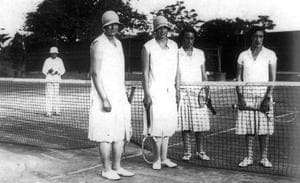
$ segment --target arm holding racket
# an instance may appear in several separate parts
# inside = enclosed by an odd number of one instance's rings
[[[147,130],[148,136],[151,136],[151,129],[152,125],[151,114],[151,110],[152,100],[151,95],[149,89],[149,81],[150,63],[150,52],[149,54],[145,47],[143,47],[141,55],[143,67],[143,81],[144,97],[143,101],[146,113],[147,121]]]
[[[211,111],[213,115],[216,115],[217,112],[215,110],[212,104],[212,101],[210,97],[209,86],[207,86],[204,88],[205,92],[206,100],[206,104],[207,108]],[[204,81],[208,81],[207,75],[206,72],[205,64],[202,64],[201,66],[202,80]]]
[[[149,54],[145,47],[142,48],[141,57],[142,61],[143,77],[143,83],[144,97],[143,101],[145,109],[146,115],[147,135],[143,138],[142,143],[142,150],[143,158],[148,164],[152,164],[153,162],[148,156],[146,152],[146,144],[149,144],[150,146],[150,152],[152,151],[151,148],[151,143],[153,146],[153,140],[155,143],[155,138],[151,136],[151,127],[152,123],[151,116],[151,110],[152,100],[151,95],[149,89],[149,82],[150,62],[150,52]],[[148,154],[151,154],[149,155],[153,157],[153,152]]]
[[[272,95],[274,86],[268,86],[267,89],[266,93],[260,107],[262,110],[266,110],[269,111],[271,106],[272,104],[273,106],[273,102]],[[274,82],[276,79],[276,72],[277,66],[276,57],[271,59],[273,60],[269,65],[269,80],[270,82]]]
[[[146,109],[147,109],[151,106],[152,102],[152,101],[149,89],[149,81],[150,63],[150,55],[147,51],[145,47],[143,47],[141,55],[142,59],[143,75],[143,81],[144,97],[143,102]]]
[[[236,86],[237,97],[238,101],[238,105],[241,107],[245,107],[246,105],[246,103],[243,95],[241,91],[241,88],[238,86]],[[243,65],[238,63],[237,66],[237,77],[236,75],[237,81],[241,81],[243,80],[242,76],[243,70]]]

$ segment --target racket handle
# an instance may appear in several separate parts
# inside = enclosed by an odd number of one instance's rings
[[[210,108],[210,109],[213,115],[216,115],[217,113],[213,107]]]
[[[148,108],[146,108],[146,112],[147,122],[147,127],[150,128],[151,126],[151,118],[150,114],[151,116],[150,111],[150,107]]]
[[[215,110],[212,105],[211,99],[207,99],[207,106],[211,111],[213,115],[216,115],[217,112]]]
[[[133,99],[136,87],[131,87],[131,89],[130,94],[128,98],[128,102],[131,104]]]

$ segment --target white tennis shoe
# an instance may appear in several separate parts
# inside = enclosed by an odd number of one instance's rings
[[[120,170],[115,170],[118,175],[120,176],[127,177],[131,177],[135,175],[135,174],[123,168],[118,169]]]
[[[249,157],[245,157],[243,161],[239,163],[239,166],[242,167],[246,167],[253,164],[253,159]]]
[[[170,168],[173,168],[177,166],[177,164],[173,162],[169,159],[167,159],[163,161],[162,160],[161,165],[162,165],[166,166]]]
[[[101,176],[107,179],[112,180],[119,180],[120,178],[120,176],[118,175],[116,171],[112,170],[110,171],[105,172],[103,171],[101,172]]]
[[[190,160],[192,155],[190,154],[192,153],[184,153],[183,158],[182,156],[182,160],[187,161],[189,161]]]
[[[272,167],[272,163],[266,158],[263,158],[260,162],[262,165],[263,166],[267,168],[271,168]]]
[[[200,152],[196,152],[196,156],[200,157],[200,159],[208,161],[209,159],[210,161],[210,157],[205,154],[207,153],[203,152],[198,153]]]
[[[152,168],[155,170],[160,170],[161,168],[161,161],[159,160],[154,162],[153,161]]]

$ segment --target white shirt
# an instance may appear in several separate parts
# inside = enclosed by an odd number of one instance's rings
[[[62,75],[65,73],[65,68],[63,62],[61,58],[57,57],[54,59],[51,57],[50,57],[46,59],[43,65],[43,67],[42,71],[44,75],[45,75],[47,80],[60,80]],[[53,75],[50,73],[48,73],[51,68],[53,71],[53,72],[57,71],[57,74]]]
[[[97,71],[97,72],[102,79],[104,89],[107,94],[116,94],[116,96],[120,96],[120,92],[125,94],[126,90],[125,83],[125,65],[123,49],[121,42],[117,39],[113,38],[116,44],[116,46],[115,46],[110,42],[105,34],[103,34],[93,41],[91,45],[91,49],[95,53],[93,53],[97,60],[101,60],[101,70]],[[95,94],[97,95],[97,91]]]
[[[253,58],[250,47],[249,49],[242,52],[240,53],[237,63],[243,65],[243,81],[250,82],[268,82],[269,80],[269,65],[271,65],[276,64],[277,60],[276,54],[271,50],[264,47],[263,46],[255,61]]]
[[[150,67],[149,76],[149,89],[152,94],[153,94],[159,91],[166,91],[170,89],[175,89],[175,81],[177,69],[177,60],[178,48],[177,44],[173,41],[169,39],[168,40],[167,45],[168,49],[163,49],[159,46],[158,42],[154,39],[147,41],[144,46],[146,50],[149,54]]]
[[[193,51],[191,56],[187,56],[189,55],[183,50],[185,49],[181,48],[179,50],[179,64],[181,80],[183,82],[200,82],[203,80],[202,77],[202,73],[201,66],[205,64],[205,58],[204,53],[202,50],[195,48],[193,48]]]

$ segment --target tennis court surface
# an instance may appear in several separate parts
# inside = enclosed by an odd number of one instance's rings
[[[58,150],[46,148],[34,147],[1,143],[0,152],[1,163],[0,166],[0,182],[11,183],[83,183],[113,182],[102,178],[98,173],[102,166],[99,162],[98,152],[96,148],[77,149],[67,150]],[[299,182],[299,178],[261,174],[221,169],[209,168],[204,167],[178,161],[179,166],[173,169],[165,168],[159,171],[152,170],[150,166],[143,161],[141,154],[140,147],[131,143],[126,149],[126,153],[122,162],[124,167],[129,169],[137,174],[131,178],[123,178],[117,182],[130,183],[162,183],[160,182],[169,183],[208,183],[206,182],[222,183],[226,182],[231,183],[245,182],[270,183],[276,182],[293,183]]]
[[[272,182],[278,179],[286,182],[299,180],[300,175],[300,159],[298,155],[300,151],[299,99],[300,83],[292,82],[276,83],[274,89],[274,133],[270,138],[269,158],[273,165],[273,168],[265,168],[258,164],[260,157],[259,146],[256,139],[254,146],[254,164],[245,168],[240,168],[238,164],[247,154],[244,137],[235,134],[237,114],[237,110],[231,107],[237,103],[235,88],[237,84],[242,87],[249,87],[244,84],[235,82],[209,82],[212,103],[218,114],[210,116],[210,129],[205,135],[205,150],[212,160],[208,161],[200,160],[193,155],[189,163],[181,160],[183,153],[183,145],[180,130],[171,138],[169,148],[169,156],[179,163],[179,167],[173,170],[168,169],[161,172],[153,171],[150,166],[143,162],[140,152],[140,148],[143,137],[142,133],[143,125],[142,121],[143,111],[142,99],[143,95],[140,82],[127,82],[128,91],[134,86],[136,90],[132,104],[132,124],[133,128],[132,147],[126,149],[127,153],[124,162],[125,167],[132,168],[138,175],[132,179],[124,179],[124,181],[133,182],[150,181],[155,182],[182,182],[184,178],[188,182],[231,182],[240,180],[236,182],[253,182],[248,178],[258,178],[259,182]],[[0,139],[4,147],[13,146],[17,150],[20,157],[26,156],[26,152],[31,152],[38,162],[42,159],[46,161],[41,167],[31,166],[39,172],[44,169],[51,170],[46,165],[53,166],[58,163],[64,166],[59,173],[37,173],[36,178],[53,182],[67,182],[71,180],[75,182],[84,182],[84,176],[87,180],[104,181],[98,176],[99,164],[98,153],[93,142],[88,141],[87,136],[89,103],[90,81],[74,80],[65,80],[60,84],[61,116],[45,117],[45,80],[31,79],[8,79],[0,79],[0,94],[1,99],[0,108]],[[195,91],[204,86],[197,84],[186,84],[181,88]],[[192,149],[195,149],[195,141],[192,139]],[[269,86],[266,82],[263,87]],[[78,171],[87,168],[87,171]],[[41,155],[43,150],[45,157]],[[71,161],[74,157],[77,160]],[[14,146],[17,144],[22,146]]]

